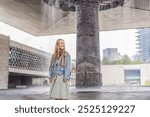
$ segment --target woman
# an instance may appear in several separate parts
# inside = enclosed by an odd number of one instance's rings
[[[55,46],[55,50],[53,55],[52,56],[50,63],[49,75],[49,79],[51,84],[50,93],[50,97],[56,99],[65,99],[69,98],[69,90],[68,81],[70,80],[71,76],[71,58],[69,54],[65,49],[65,44],[63,39],[58,39]]]

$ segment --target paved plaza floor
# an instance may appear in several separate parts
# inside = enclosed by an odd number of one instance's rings
[[[136,87],[131,86],[129,87],[123,86],[125,87],[109,86],[104,86],[98,89],[78,89],[74,87],[70,87],[70,96],[69,100],[150,100],[150,87],[134,86]],[[33,87],[29,87],[22,89],[16,89],[0,90],[0,100],[49,100],[49,91],[50,87],[48,86],[31,86]]]

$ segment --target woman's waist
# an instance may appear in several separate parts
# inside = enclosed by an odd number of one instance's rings
[[[64,75],[64,70],[56,70],[52,72],[53,74],[58,75]]]

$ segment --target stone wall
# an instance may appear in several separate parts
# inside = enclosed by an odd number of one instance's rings
[[[9,61],[9,44],[10,42],[9,37],[2,35],[0,35],[0,89],[7,89],[8,87],[8,70],[9,66],[8,68],[9,63],[8,65]]]

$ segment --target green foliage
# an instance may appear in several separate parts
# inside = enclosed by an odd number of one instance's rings
[[[124,55],[122,58],[123,64],[131,64],[131,60],[128,55]]]
[[[109,65],[110,63],[109,59],[105,57],[104,57],[102,61],[102,64],[105,65]]]
[[[143,63],[139,60],[135,60],[137,61],[133,61],[133,64],[139,64]]]
[[[141,61],[140,60],[132,61],[131,60],[128,55],[124,55],[121,59],[117,60],[111,61],[107,58],[105,56],[102,60],[102,65],[117,65],[122,64],[126,65],[133,64],[141,64]]]

